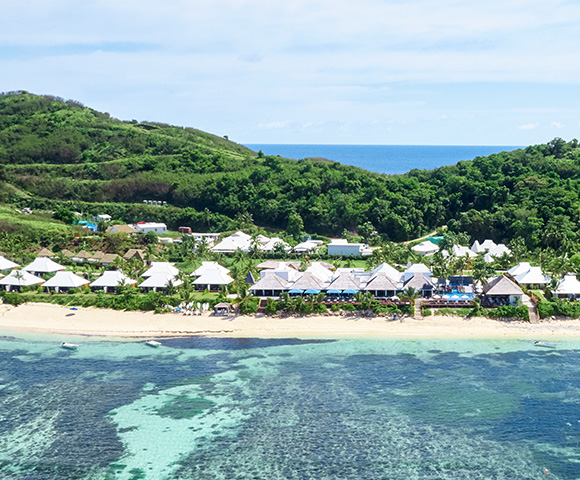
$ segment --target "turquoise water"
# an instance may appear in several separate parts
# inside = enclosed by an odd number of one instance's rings
[[[311,157],[319,157],[381,173],[394,174],[402,174],[414,169],[432,169],[446,165],[451,165],[463,160],[471,160],[478,156],[486,156],[503,151],[511,151],[521,147],[511,146],[464,146],[396,145],[327,145],[273,144],[247,144],[248,147],[255,151],[262,150],[265,155],[278,155],[288,158],[300,159]]]
[[[58,348],[60,337],[0,337],[0,478],[5,479],[504,479],[579,479],[580,471],[580,341],[561,341],[556,350],[534,348],[529,340],[345,340],[333,341],[187,338],[162,340],[164,346],[153,350],[141,342],[66,338],[82,345],[77,353]]]

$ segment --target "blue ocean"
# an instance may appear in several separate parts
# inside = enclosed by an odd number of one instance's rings
[[[280,480],[285,479],[394,479],[407,480],[476,479],[519,480],[580,478],[580,340],[562,340],[556,349],[542,350],[527,340],[372,339],[334,340],[191,338],[162,339],[163,346],[153,350],[140,341],[67,337],[81,346],[77,352],[61,350],[57,336],[1,336],[0,342],[0,476],[3,480],[224,479]]]
[[[511,151],[522,147],[512,146],[439,146],[417,145],[326,145],[272,144],[248,144],[245,145],[255,151],[261,150],[265,155],[279,155],[286,158],[299,159],[314,157],[319,157],[345,164],[360,167],[374,172],[390,174],[402,174],[414,169],[433,169],[441,166],[454,164],[462,160],[471,160],[478,156],[486,156],[503,151]]]

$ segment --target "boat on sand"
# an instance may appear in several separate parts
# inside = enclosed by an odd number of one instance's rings
[[[72,350],[78,350],[79,345],[77,344],[70,343],[66,342],[62,342],[60,346],[65,349]]]

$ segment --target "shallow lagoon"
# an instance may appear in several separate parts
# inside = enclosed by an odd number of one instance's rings
[[[529,340],[427,340],[423,339],[335,340],[192,338],[164,339],[161,349],[148,348],[141,341],[76,338],[81,350],[72,352],[58,348],[60,338],[43,336],[0,337],[0,471],[2,479],[338,479],[580,479],[580,341],[562,341],[556,350],[535,348]]]

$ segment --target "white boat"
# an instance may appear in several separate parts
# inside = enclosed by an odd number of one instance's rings
[[[145,341],[146,345],[156,348],[160,347],[162,344],[160,342],[153,340]]]
[[[62,342],[60,346],[65,349],[72,350],[78,350],[79,345],[77,344]]]
[[[535,341],[534,344],[536,346],[550,348],[557,348],[555,347],[559,344],[557,343],[548,342],[542,341]]]

